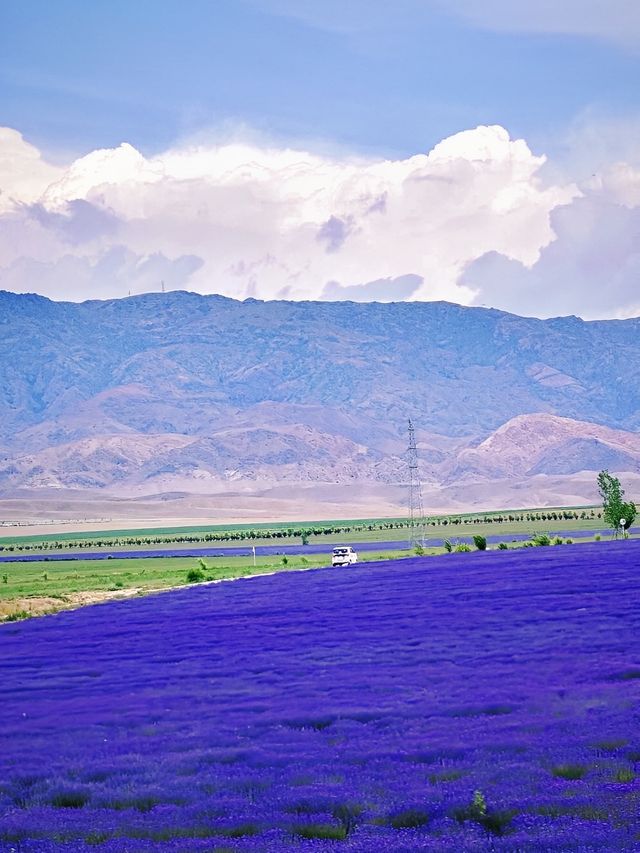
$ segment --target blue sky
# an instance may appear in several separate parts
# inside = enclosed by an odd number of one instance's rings
[[[606,117],[638,112],[640,51],[632,36],[626,45],[623,36],[636,25],[622,16],[617,29],[604,38],[581,33],[577,15],[574,33],[556,32],[552,15],[545,31],[495,31],[491,21],[470,20],[464,13],[465,2],[442,4],[427,0],[316,2],[273,0],[98,0],[3,0],[0,16],[2,124],[16,128],[41,148],[67,156],[126,141],[148,154],[198,132],[225,134],[241,125],[273,138],[401,156],[427,150],[444,137],[479,124],[500,124],[548,151],[561,146],[570,125],[586,113]],[[606,17],[616,16],[614,2]]]
[[[0,23],[0,288],[76,300],[125,296],[165,287],[246,298],[386,300],[441,299],[541,316],[575,314],[587,318],[640,316],[640,0],[313,0],[1,0]]]

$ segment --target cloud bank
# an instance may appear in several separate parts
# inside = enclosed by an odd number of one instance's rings
[[[558,208],[552,215],[552,224],[558,238],[543,250],[539,262],[530,268],[495,252],[489,253],[471,264],[463,278],[465,283],[480,294],[484,300],[516,313],[530,313],[547,316],[573,314],[591,318],[640,316],[640,207],[631,208],[604,200],[594,192],[570,205]],[[535,300],[539,310],[533,310]]]
[[[148,158],[126,143],[114,149],[96,150],[64,167],[52,165],[14,130],[0,129],[0,287],[18,292],[38,292],[56,299],[110,298],[154,290],[179,288],[240,298],[425,300],[445,299],[466,304],[486,304],[537,314],[598,312],[598,316],[617,316],[633,310],[629,282],[638,280],[632,240],[640,201],[640,181],[632,166],[621,164],[594,178],[588,188],[557,180],[547,185],[539,175],[546,158],[533,154],[524,140],[512,140],[504,128],[494,126],[465,131],[444,140],[429,152],[398,160],[319,155],[303,150],[243,144],[181,146]],[[586,275],[580,259],[596,241],[616,276],[615,297],[607,308],[603,300],[584,298],[588,288],[602,289],[602,279],[592,277],[593,250]],[[559,271],[570,280],[561,299],[555,285]],[[615,213],[617,227],[604,227]]]

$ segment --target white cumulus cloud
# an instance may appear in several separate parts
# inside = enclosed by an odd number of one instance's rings
[[[554,238],[550,214],[580,194],[572,184],[545,185],[539,175],[545,157],[534,155],[524,140],[512,140],[505,129],[494,126],[465,131],[440,142],[431,152],[396,160],[322,155],[302,150],[241,143],[183,146],[147,158],[128,144],[93,152],[63,168],[51,166],[14,131],[0,131],[0,180],[11,174],[10,192],[3,191],[4,206],[0,211],[0,286],[19,291],[32,290],[63,299],[99,298],[160,287],[161,277],[171,286],[237,297],[311,299],[346,293],[377,294],[384,281],[384,298],[447,299],[468,304],[478,296],[473,287],[461,280],[464,270],[476,259],[492,252],[531,267]]]
[[[16,202],[31,202],[37,200],[48,186],[62,174],[62,170],[46,162],[36,147],[26,142],[18,131],[0,126],[0,214],[12,209]]]
[[[633,182],[625,171],[614,169],[610,174],[596,180],[591,188],[586,188],[584,196],[552,213],[552,224],[557,237],[551,244],[543,249],[539,261],[529,268],[517,261],[497,252],[490,252],[470,264],[462,279],[477,293],[477,301],[492,305],[521,314],[545,317],[575,314],[587,319],[624,318],[640,315],[640,181],[637,172]]]

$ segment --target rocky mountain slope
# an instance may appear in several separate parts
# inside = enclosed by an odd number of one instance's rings
[[[216,491],[224,483],[401,483],[408,416],[417,424],[424,480],[428,487],[551,476],[566,477],[588,470],[640,471],[640,320],[587,322],[571,317],[542,321],[491,310],[440,303],[357,304],[238,301],[183,292],[159,293],[108,302],[54,303],[42,297],[0,292],[0,489],[6,495],[20,488],[100,489],[122,494]]]

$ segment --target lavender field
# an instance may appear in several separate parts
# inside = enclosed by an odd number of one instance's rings
[[[101,605],[0,627],[1,750],[0,755],[0,850],[33,853],[96,851],[103,853],[208,853],[228,851],[449,851],[640,850],[640,543],[626,541],[424,558],[253,578]]]

